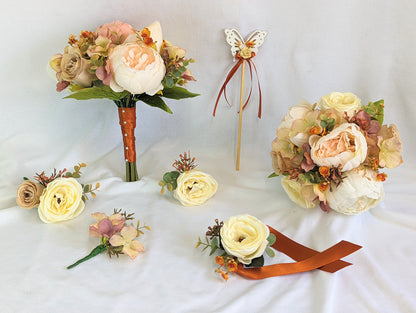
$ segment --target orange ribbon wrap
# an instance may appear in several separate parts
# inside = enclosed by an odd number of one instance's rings
[[[270,232],[276,236],[276,242],[271,246],[275,249],[287,255],[298,262],[292,263],[283,263],[255,268],[246,268],[241,264],[239,264],[236,273],[250,279],[261,279],[309,271],[314,269],[318,269],[326,272],[333,273],[347,266],[352,265],[351,263],[340,260],[342,258],[358,250],[363,247],[347,241],[342,241],[322,252],[317,251],[304,246],[292,240],[269,226]]]
[[[243,110],[245,109],[250,99],[252,94],[253,76],[253,67],[257,78],[257,82],[259,94],[259,105],[258,118],[261,118],[262,106],[262,95],[260,83],[258,78],[258,74],[257,69],[252,59],[255,55],[254,51],[251,57],[246,59],[243,58],[237,53],[235,57],[238,61],[233,67],[228,74],[223,84],[217,97],[213,113],[213,116],[215,116],[219,100],[223,92],[226,100],[229,105],[230,105],[228,101],[226,92],[226,88],[229,82],[235,74],[244,61],[248,61],[247,62],[249,66],[250,76],[250,91],[248,96],[243,106]]]
[[[136,125],[136,107],[127,107],[129,108],[120,107],[119,109],[118,107],[119,121],[123,138],[124,150],[124,154],[126,162],[136,162],[135,138],[134,133]]]

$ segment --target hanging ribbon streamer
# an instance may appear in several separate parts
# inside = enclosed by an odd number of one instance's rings
[[[316,269],[332,273],[352,264],[341,260],[344,257],[362,248],[362,247],[347,241],[342,241],[326,250],[322,252],[317,251],[304,246],[292,240],[269,226],[270,232],[276,236],[276,242],[271,246],[275,249],[287,255],[296,261],[295,263],[283,263],[254,268],[245,267],[239,263],[236,273],[250,279],[262,279],[272,277],[304,272]]]
[[[238,61],[230,71],[227,76],[221,88],[217,97],[213,113],[215,117],[218,104],[222,94],[224,93],[225,101],[231,106],[230,102],[228,100],[226,92],[226,88],[229,82],[233,77],[239,68],[240,68],[244,61],[248,61],[247,62],[249,66],[250,76],[250,89],[249,94],[243,106],[243,110],[245,109],[250,99],[252,94],[253,82],[253,67],[255,72],[258,87],[259,95],[259,103],[258,118],[261,118],[262,106],[262,96],[260,82],[258,77],[258,73],[255,65],[252,59],[255,55],[254,51],[251,57],[247,59],[242,58],[239,54],[236,54],[235,57]]]

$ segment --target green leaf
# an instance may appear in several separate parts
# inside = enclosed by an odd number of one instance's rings
[[[218,248],[218,238],[216,237],[212,240],[211,245],[211,250],[209,255],[212,255]]]
[[[168,76],[166,76],[165,79],[165,83],[168,88],[170,88],[174,86],[174,81],[172,77]]]
[[[68,177],[72,177],[72,173],[70,172],[66,172],[65,176]]]
[[[26,177],[23,177],[23,181],[24,179],[25,181],[30,179]]]
[[[252,259],[252,262],[248,265],[246,266],[249,267],[262,267],[264,264],[264,258],[265,257],[261,256],[260,257]]]
[[[85,88],[75,92],[63,98],[72,98],[78,100],[100,99],[119,100],[120,100],[126,97],[130,94],[128,91],[119,92],[115,92],[108,86],[98,86],[100,87],[95,87]]]
[[[268,178],[278,177],[279,175],[273,172],[273,173],[268,176]]]
[[[269,241],[269,246],[273,245],[276,241],[276,236],[272,233],[270,233],[267,239],[268,243]]]
[[[179,99],[190,98],[195,97],[200,95],[198,94],[189,92],[188,90],[182,87],[174,86],[175,87],[170,87],[164,86],[166,87],[162,90],[163,96],[163,97],[177,100]]]
[[[375,102],[369,102],[368,105],[362,107],[363,110],[371,116],[371,118],[377,120],[380,124],[381,125],[383,124],[384,116],[384,100],[379,100]]]
[[[138,100],[143,102],[151,106],[160,108],[168,113],[172,114],[172,112],[168,106],[166,104],[161,97],[157,95],[151,96],[145,94],[141,94],[141,95],[137,97]]]
[[[81,177],[80,174],[76,173],[73,173],[72,176],[74,178],[80,178]]]
[[[273,251],[270,247],[267,247],[265,250],[267,255],[270,257],[274,257],[275,255],[274,249]]]
[[[180,173],[177,171],[172,171],[164,174],[163,179],[163,180],[166,184],[167,185],[171,185],[173,188],[173,190],[177,188],[177,178],[179,177]],[[169,191],[171,191],[170,189]]]

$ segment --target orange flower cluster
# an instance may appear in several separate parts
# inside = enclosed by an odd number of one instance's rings
[[[222,256],[216,256],[215,261],[215,263],[219,265],[219,267],[214,271],[220,274],[223,279],[227,281],[229,277],[228,276],[230,272],[236,272],[237,270],[238,264],[235,260],[234,258],[227,256],[225,258]],[[224,269],[222,269],[226,267],[227,268],[226,272]]]

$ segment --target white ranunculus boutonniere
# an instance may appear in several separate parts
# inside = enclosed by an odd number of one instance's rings
[[[176,171],[166,172],[159,184],[162,188],[161,193],[165,193],[165,186],[170,191],[172,191],[175,198],[184,206],[196,206],[204,203],[216,193],[218,186],[217,181],[210,175],[199,170],[193,169],[196,167],[195,163],[195,158],[191,158],[190,153],[185,153],[180,155],[180,158],[173,163],[173,167],[175,167]]]

